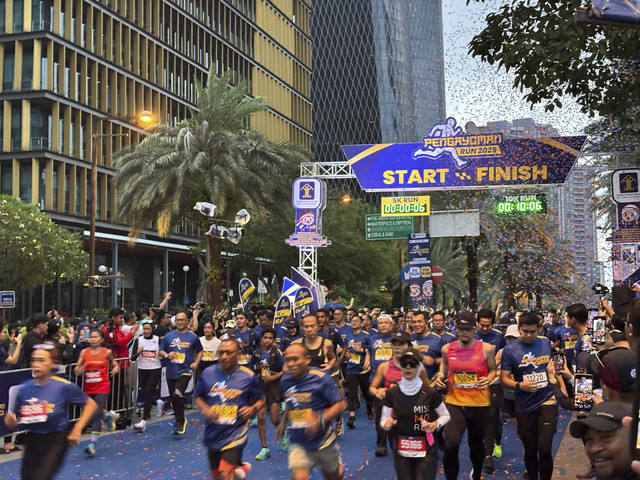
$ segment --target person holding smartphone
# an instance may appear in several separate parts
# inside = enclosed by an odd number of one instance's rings
[[[520,316],[518,322],[520,338],[508,344],[503,350],[500,379],[503,387],[515,391],[515,410],[518,427],[518,434],[523,443],[525,464],[529,479],[551,480],[553,471],[552,441],[556,429],[558,409],[546,372],[547,367],[552,355],[551,344],[548,338],[538,336],[539,319],[536,313],[526,312]]]

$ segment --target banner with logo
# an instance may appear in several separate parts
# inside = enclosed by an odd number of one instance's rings
[[[640,279],[640,168],[618,169],[612,173],[611,197],[617,208],[617,224],[611,235],[614,285],[619,286],[625,285],[630,286]]]
[[[296,293],[295,297],[294,306],[294,314],[297,320],[301,320],[304,315],[311,313],[310,307],[313,301],[312,293],[310,289],[306,287],[301,287]]]
[[[298,284],[302,286],[306,287],[311,291],[312,297],[312,301],[309,307],[309,313],[315,314],[319,306],[319,293],[320,287],[318,283],[313,281],[311,277],[303,271],[301,271],[294,267],[290,267],[290,275],[293,281]]]
[[[255,295],[255,287],[253,283],[247,278],[242,278],[239,283],[239,292],[240,298],[244,311],[247,313],[251,298]]]
[[[408,235],[409,265],[409,282],[410,296],[412,309],[423,309],[433,304],[433,283],[431,273],[430,242],[429,236],[425,233],[416,233]]]
[[[292,204],[296,209],[295,232],[284,241],[288,244],[294,246],[313,246],[318,247],[330,245],[331,242],[322,234],[322,212],[326,205],[326,188],[324,182],[318,178],[308,177],[299,177],[293,182],[292,191]]]
[[[480,133],[472,135],[464,134],[454,118],[449,117],[443,122],[433,126],[420,143],[397,143],[366,145],[348,145],[341,147],[362,189],[369,191],[401,190],[406,191],[414,190],[471,189],[517,185],[543,185],[564,183],[586,140],[586,136],[564,137],[521,138],[503,139],[502,133]]]
[[[278,301],[276,305],[276,309],[274,315],[274,327],[281,325],[291,314],[291,301],[288,296],[283,294]]]

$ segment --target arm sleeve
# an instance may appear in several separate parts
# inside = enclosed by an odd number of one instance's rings
[[[384,429],[384,430],[388,430],[384,426],[387,420],[387,419],[391,417],[393,413],[393,409],[392,408],[387,406],[383,406],[381,414],[380,427]]]
[[[124,333],[121,329],[116,333],[117,341],[116,339],[116,344],[120,347],[126,347],[131,339],[133,338],[133,334],[132,332]]]
[[[437,424],[441,427],[445,425],[449,422],[451,418],[448,410],[444,402],[442,402],[437,406],[435,410],[438,414]]]
[[[137,354],[138,344],[138,338],[135,338],[132,346],[131,355],[131,360],[136,360],[139,356],[138,352]]]
[[[513,371],[511,361],[511,357],[509,349],[505,347],[502,351],[502,354],[500,366],[501,371],[503,370],[508,371],[513,373]]]

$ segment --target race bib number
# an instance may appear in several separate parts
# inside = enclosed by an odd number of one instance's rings
[[[575,347],[575,340],[565,340],[565,349],[574,349]]]
[[[359,354],[351,353],[348,362],[354,364],[358,364],[358,366],[361,362],[361,355]]]
[[[174,356],[171,362],[177,364],[183,364],[185,361],[185,353],[175,352],[174,351]]]
[[[215,352],[205,351],[204,350],[202,357],[202,361],[213,361],[215,356]]]
[[[426,457],[426,438],[414,437],[398,436],[397,451],[400,456],[407,457]]]
[[[392,355],[391,349],[389,348],[382,348],[375,351],[375,355],[374,356],[375,360],[381,361],[385,361],[390,359]]]
[[[217,424],[226,425],[230,425],[236,423],[238,407],[237,405],[211,405],[211,410],[216,412],[217,416],[213,423]]]
[[[100,370],[89,370],[85,372],[85,383],[99,383],[103,380],[102,377],[102,371]]]
[[[536,384],[537,388],[545,388],[548,384],[548,378],[546,372],[533,372],[535,373],[527,374],[523,374],[523,380],[533,380]]]
[[[157,351],[155,351],[143,350],[141,353],[141,357],[149,359],[156,359],[157,357]]]
[[[470,389],[477,388],[477,384],[478,378],[476,373],[467,373],[462,372],[458,373],[454,373],[454,387],[462,389]]]
[[[289,418],[291,422],[291,428],[295,429],[299,429],[306,428],[310,425],[311,421],[311,408],[303,409],[293,410],[289,411]]]
[[[248,365],[250,360],[250,355],[248,354],[244,354],[239,356],[238,364],[243,365]]]
[[[47,421],[47,405],[44,403],[36,403],[34,404],[26,404],[21,406],[19,414],[20,418],[19,423],[24,424],[43,423]]]
[[[267,376],[270,374],[270,371],[268,367],[262,367],[261,369],[261,373],[262,377],[266,377]]]

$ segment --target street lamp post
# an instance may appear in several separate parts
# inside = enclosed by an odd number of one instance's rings
[[[190,269],[188,265],[184,265],[183,267],[184,275],[184,294],[183,301],[186,306],[188,302],[187,297],[187,275]]]
[[[90,257],[89,274],[89,287],[90,291],[89,302],[89,321],[91,321],[93,314],[95,298],[95,241],[96,227],[97,205],[97,186],[98,168],[97,157],[98,153],[97,148],[97,140],[99,137],[114,136],[120,136],[120,134],[115,134],[107,135],[98,133],[98,128],[100,120],[109,120],[121,118],[117,116],[93,116],[92,120],[91,163],[91,186],[90,209],[90,218],[89,253]],[[135,117],[122,118],[124,120],[136,120],[144,124],[150,124],[153,120],[153,116],[149,111],[144,111]]]

